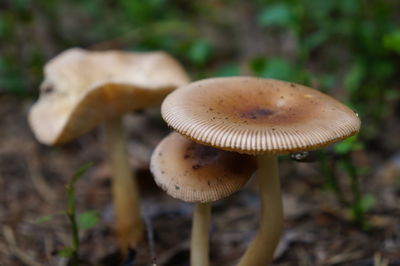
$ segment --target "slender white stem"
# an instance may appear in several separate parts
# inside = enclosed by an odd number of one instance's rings
[[[278,172],[278,164],[277,157],[273,155],[257,155],[258,167],[257,176],[259,180],[259,189],[261,205],[261,214],[258,232],[250,245],[240,260],[238,266],[263,266],[268,265],[272,262],[275,249],[279,241],[283,227],[283,214],[282,201],[280,187],[280,182]]]
[[[128,247],[135,248],[142,235],[143,230],[143,226],[140,215],[139,196],[138,185],[135,177],[129,165],[127,150],[127,140],[122,127],[121,117],[113,119],[106,122],[106,133],[110,163],[113,177],[112,184],[112,195],[116,218],[116,227],[115,227],[118,243],[122,253],[126,254]]]
[[[192,229],[191,244],[191,266],[209,266],[209,230],[211,215],[211,203],[196,203],[195,206],[193,221]]]

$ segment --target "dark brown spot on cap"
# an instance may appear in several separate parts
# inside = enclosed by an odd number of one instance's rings
[[[251,110],[245,111],[241,113],[241,117],[245,118],[256,119],[270,116],[274,114],[276,112],[272,110],[267,108],[257,108]]]
[[[198,164],[196,164],[192,166],[192,169],[195,170],[199,169],[201,166]]]

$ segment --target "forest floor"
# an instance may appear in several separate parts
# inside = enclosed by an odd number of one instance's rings
[[[80,165],[92,160],[94,164],[76,184],[76,201],[78,212],[96,210],[100,215],[100,221],[95,227],[81,232],[81,257],[85,262],[81,265],[117,265],[118,255],[112,229],[113,215],[110,193],[111,178],[105,154],[101,129],[97,129],[73,142],[59,147],[48,147],[37,143],[27,124],[27,113],[33,101],[0,95],[0,266],[29,265],[67,265],[67,260],[57,255],[57,251],[71,243],[70,225],[64,216],[56,216],[46,223],[37,223],[38,218],[66,210],[67,202],[65,185]],[[360,177],[361,190],[375,197],[375,206],[366,214],[365,219],[369,226],[368,230],[362,230],[351,222],[349,211],[343,208],[332,192],[324,189],[324,182],[318,163],[298,163],[283,158],[280,165],[285,213],[285,229],[275,256],[274,265],[343,265],[370,266],[400,265],[400,153],[383,156],[379,153],[359,151],[351,155],[358,167],[369,167],[369,173]],[[150,237],[143,240],[136,251],[135,265],[150,265],[155,259],[158,265],[182,266],[189,265],[189,248],[192,205],[171,198],[155,185],[148,168],[149,158],[156,144],[169,132],[158,114],[158,109],[145,112],[127,116],[126,121],[130,141],[128,147],[132,169],[136,169],[140,184],[142,211]],[[256,232],[259,206],[255,180],[251,180],[246,187],[231,197],[213,204],[211,235],[211,262],[216,266],[235,265]],[[338,169],[338,177],[345,196],[349,197],[349,186],[347,178],[343,172]],[[148,246],[154,240],[154,251]]]

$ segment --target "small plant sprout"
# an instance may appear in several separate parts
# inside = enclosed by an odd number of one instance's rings
[[[154,152],[151,159],[151,170],[154,176],[156,182],[166,193],[175,198],[185,201],[195,203],[195,207],[193,220],[191,244],[191,266],[209,266],[209,228],[211,217],[211,202],[227,197],[243,187],[256,168],[256,164],[255,160],[252,156],[225,151],[202,145],[194,142],[174,132],[162,140],[157,147]]]
[[[228,77],[207,79],[191,83],[171,93],[162,104],[162,115],[168,125],[178,132],[197,142],[225,150],[248,154],[256,156],[258,164],[257,176],[259,180],[259,188],[261,207],[259,229],[254,239],[239,262],[238,266],[263,266],[271,263],[275,249],[279,241],[283,226],[283,217],[282,202],[278,172],[278,158],[280,154],[294,153],[318,149],[356,134],[360,127],[360,120],[352,110],[329,96],[318,91],[301,85],[277,80],[248,77]]]
[[[84,230],[89,229],[95,226],[99,222],[99,218],[97,212],[92,210],[77,214],[75,204],[75,184],[81,177],[93,164],[92,162],[88,162],[80,167],[75,173],[67,184],[66,189],[68,206],[66,211],[40,217],[36,221],[36,223],[43,223],[47,222],[51,220],[56,216],[62,215],[66,215],[70,223],[71,231],[71,235],[72,241],[71,245],[63,248],[58,251],[59,256],[70,258],[70,262],[72,266],[79,266],[79,251],[80,245],[79,234],[80,230]]]
[[[188,78],[182,67],[174,58],[163,52],[133,53],[117,51],[91,52],[81,49],[75,48],[64,52],[49,62],[45,67],[45,79],[41,87],[41,92],[39,100],[30,110],[29,121],[35,135],[40,142],[50,145],[54,145],[67,142],[89,131],[98,125],[104,122],[109,156],[113,178],[112,187],[112,192],[116,218],[116,233],[121,251],[125,255],[128,247],[135,248],[143,233],[143,227],[140,215],[139,194],[137,182],[129,166],[126,147],[127,141],[122,124],[122,115],[129,111],[158,106],[167,94],[176,88],[188,82]]]
[[[80,225],[83,230],[91,227],[84,224],[81,217],[86,217],[85,220],[89,220],[89,216],[93,217],[93,212],[84,214],[80,217],[79,221],[81,221],[79,225],[76,215],[75,200],[75,187],[74,189],[75,184],[87,170],[89,168],[94,164],[90,162],[78,168],[78,170],[73,176],[70,181],[66,186],[67,195],[68,203],[68,207],[66,213],[71,225],[72,245],[71,247],[64,248],[61,252],[65,255],[70,255],[72,263],[72,265],[79,265],[79,248],[80,244],[79,239],[79,233]]]

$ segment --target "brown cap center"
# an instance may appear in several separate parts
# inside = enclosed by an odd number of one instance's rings
[[[240,115],[242,116],[240,117],[251,119],[259,119],[271,116],[271,115],[275,114],[275,111],[271,109],[259,107],[251,109],[242,111]]]

